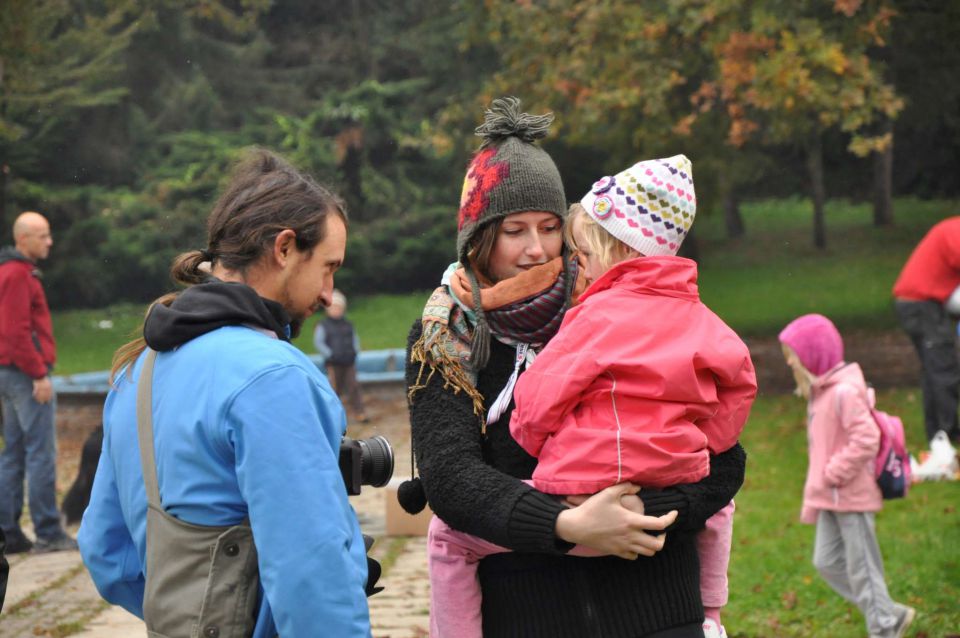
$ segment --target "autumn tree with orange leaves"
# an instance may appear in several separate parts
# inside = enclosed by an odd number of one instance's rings
[[[777,3],[777,14],[754,4],[747,22],[738,10],[716,18],[717,32],[726,34],[711,44],[718,62],[716,78],[708,80],[692,95],[695,112],[723,108],[730,120],[728,143],[739,148],[752,138],[764,143],[784,143],[802,146],[806,155],[814,213],[814,244],[821,249],[827,244],[823,209],[826,197],[824,185],[822,137],[828,130],[838,128],[850,136],[849,151],[862,157],[874,152],[892,157],[892,129],[884,124],[892,122],[904,105],[892,86],[883,79],[883,66],[870,56],[872,49],[883,46],[894,12],[883,2],[863,2],[859,0],[837,0],[828,14],[818,2]],[[888,171],[885,191],[888,206],[890,194]]]
[[[495,93],[516,92],[558,112],[558,134],[571,143],[601,146],[619,159],[677,147],[679,137],[687,151],[710,158],[706,164],[720,175],[714,187],[729,194],[749,180],[757,162],[747,160],[752,146],[792,145],[805,150],[814,212],[814,245],[826,246],[822,137],[828,130],[841,130],[849,137],[849,150],[857,156],[892,152],[891,122],[902,108],[902,101],[884,77],[884,68],[872,55],[883,46],[895,15],[884,0],[786,1],[680,0],[644,3],[487,0],[487,36],[493,40],[502,56],[503,68],[489,83],[487,99]]]

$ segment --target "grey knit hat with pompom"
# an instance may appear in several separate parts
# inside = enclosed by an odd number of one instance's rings
[[[474,132],[484,140],[469,165],[463,185],[458,220],[457,252],[460,262],[465,265],[472,237],[486,224],[514,213],[529,211],[542,211],[565,217],[567,204],[559,171],[550,156],[533,142],[545,137],[554,118],[552,114],[534,115],[522,113],[520,100],[514,96],[495,99],[485,113],[485,122]]]
[[[514,96],[495,99],[486,111],[484,123],[475,130],[475,134],[484,139],[469,165],[462,190],[458,221],[457,253],[459,261],[464,268],[471,284],[476,323],[471,345],[471,362],[477,370],[485,367],[489,357],[490,332],[481,305],[480,286],[467,256],[471,247],[471,241],[478,231],[488,224],[511,214],[530,211],[553,213],[561,219],[565,218],[567,207],[562,181],[554,162],[546,152],[533,143],[546,136],[554,114],[532,115],[521,112],[521,101]]]

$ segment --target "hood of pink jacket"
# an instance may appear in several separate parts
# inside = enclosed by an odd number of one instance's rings
[[[880,432],[871,412],[874,402],[873,390],[868,389],[860,366],[855,363],[841,363],[815,379],[811,387],[811,399],[808,406],[808,444],[809,460],[801,518],[804,522],[815,523],[818,509],[845,512],[879,511],[882,507],[882,497],[874,476],[874,461],[879,448]]]
[[[823,375],[844,360],[844,348],[842,338],[836,327],[827,317],[817,314],[809,314],[796,318],[779,333],[779,340],[794,351],[805,368],[814,375]]]
[[[641,257],[621,262],[610,268],[581,294],[579,302],[584,304],[589,298],[613,287],[622,288],[623,292],[673,297],[694,301],[699,301],[696,263],[691,260],[680,257],[663,256],[661,257]]]

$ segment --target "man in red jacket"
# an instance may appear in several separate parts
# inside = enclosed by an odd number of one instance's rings
[[[52,241],[49,224],[43,216],[34,212],[25,212],[18,217],[13,225],[14,247],[0,250],[0,400],[3,412],[3,431],[5,446],[0,456],[0,527],[7,540],[6,554],[29,551],[44,552],[76,549],[76,542],[65,533],[61,525],[55,495],[56,453],[54,421],[55,399],[49,374],[55,361],[55,348],[49,311],[35,262],[48,256]],[[19,521],[24,501],[24,477],[29,485],[28,495],[36,542],[32,543],[20,527]]]
[[[893,288],[896,311],[901,325],[911,338],[920,359],[922,374],[922,387],[927,438],[931,440],[940,429],[956,442],[960,441],[960,428],[958,424],[958,402],[960,398],[960,366],[957,355],[957,320],[948,314],[944,304],[960,284],[960,215],[944,220],[933,226],[914,250],[902,270]]]

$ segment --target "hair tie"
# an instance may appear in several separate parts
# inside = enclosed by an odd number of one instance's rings
[[[208,248],[206,248],[199,251],[201,255],[203,261],[208,261],[212,262],[215,256],[213,252]]]

